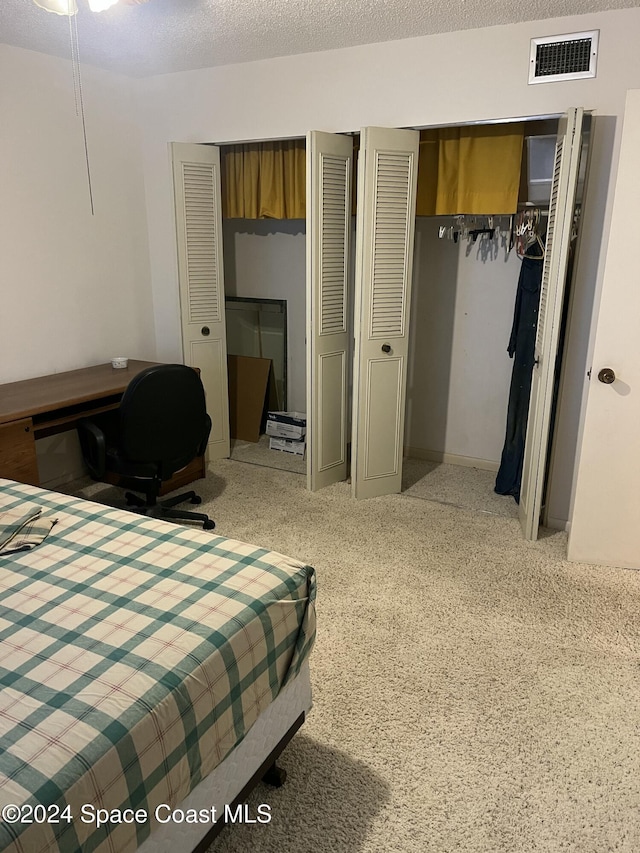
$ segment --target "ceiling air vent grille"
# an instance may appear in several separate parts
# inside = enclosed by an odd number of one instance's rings
[[[596,65],[599,30],[568,35],[539,38],[531,40],[529,83],[538,83],[587,78],[596,76]]]

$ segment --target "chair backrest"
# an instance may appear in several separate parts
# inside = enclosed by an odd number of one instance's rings
[[[124,393],[119,408],[121,450],[130,461],[157,463],[162,480],[170,477],[173,473],[186,465],[202,451],[210,430],[210,421],[207,415],[204,390],[199,375],[193,368],[179,364],[162,364],[145,369],[132,379]]]

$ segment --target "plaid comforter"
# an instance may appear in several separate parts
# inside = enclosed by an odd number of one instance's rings
[[[315,577],[311,568],[279,554],[204,532],[0,479],[0,511],[36,504],[58,521],[42,544],[33,550],[0,557],[0,848],[13,853],[133,851],[155,826],[154,810],[161,803],[172,809],[235,748],[261,712],[297,672],[310,651],[315,635]],[[102,826],[98,809],[119,810]],[[128,808],[140,814],[130,822],[119,820]]]

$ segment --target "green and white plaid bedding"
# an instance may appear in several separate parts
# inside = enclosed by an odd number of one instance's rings
[[[313,569],[287,557],[223,537],[0,479],[0,512],[35,504],[58,521],[44,541],[32,550],[0,557],[0,850],[15,853],[90,853],[129,853],[154,829],[154,809],[161,803],[173,808],[235,748],[259,715],[297,673],[315,639],[315,578]],[[118,810],[114,822],[98,826],[98,809]],[[127,808],[140,813],[132,822],[118,822]]]

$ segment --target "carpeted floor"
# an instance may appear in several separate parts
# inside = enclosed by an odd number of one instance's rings
[[[259,465],[302,474],[306,474],[306,456],[270,449],[268,435],[261,435],[258,442],[252,442],[237,440],[231,440],[231,460]]]
[[[496,476],[495,472],[476,468],[405,457],[403,462],[402,493],[406,496],[445,503],[460,507],[514,518],[518,518],[518,507],[512,497],[496,495],[493,490]],[[306,474],[306,457],[269,449],[269,436],[262,435],[258,442],[231,440],[231,460]]]
[[[637,852],[640,848],[640,573],[565,562],[566,534],[546,531],[537,543],[522,541],[517,520],[398,495],[355,503],[345,482],[311,495],[301,475],[226,460],[215,463],[200,491],[220,533],[298,557],[315,566],[318,577],[318,637],[311,661],[315,708],[280,760],[290,776],[281,790],[260,785],[249,799],[253,809],[261,802],[272,806],[272,823],[226,828],[211,853],[352,853],[425,853]],[[83,494],[109,501],[118,493],[93,484]]]
[[[403,462],[402,495],[436,501],[467,509],[490,513],[511,518],[518,518],[518,506],[511,496],[497,495],[494,491],[496,472],[472,467],[433,462],[412,458],[405,458]]]

